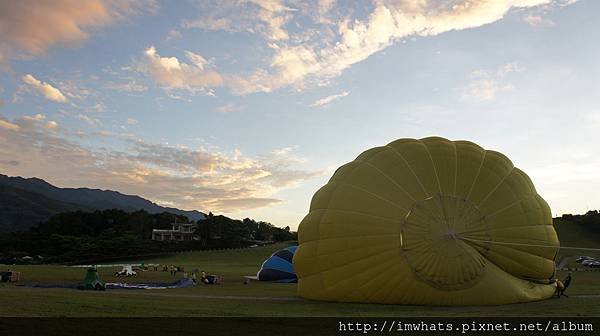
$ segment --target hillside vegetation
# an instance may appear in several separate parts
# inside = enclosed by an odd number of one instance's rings
[[[592,210],[583,215],[573,215],[567,214],[557,218],[554,218],[554,224],[560,240],[563,246],[589,247],[594,248],[600,248],[600,213],[596,210]]]
[[[208,215],[205,219],[195,222],[197,229],[192,241],[152,241],[151,237],[153,229],[171,229],[171,223],[190,223],[189,219],[185,216],[168,213],[152,214],[144,211],[128,212],[114,209],[91,212],[76,211],[56,214],[48,220],[21,232],[0,235],[0,263],[78,263],[93,262],[133,256],[145,256],[180,251],[233,248],[247,247],[259,243],[293,240],[296,236],[289,228],[283,229],[266,222],[258,222],[250,219],[236,220],[223,216]]]

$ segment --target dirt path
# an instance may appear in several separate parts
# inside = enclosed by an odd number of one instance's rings
[[[189,298],[199,299],[232,300],[272,301],[281,302],[306,301],[300,297],[286,296],[252,296],[230,295],[215,295],[193,294],[182,294],[157,290],[141,289],[137,290],[117,289],[113,289],[102,292],[90,291],[85,293],[90,293],[113,295],[149,296],[160,297]],[[600,298],[600,294],[576,294],[574,295],[569,295],[569,298],[560,298],[566,300],[570,298]],[[5,290],[11,290],[8,288],[0,288],[0,291]],[[35,290],[40,290],[36,288]]]
[[[148,292],[148,289],[144,292],[128,292],[120,290],[117,291],[113,290],[105,293],[115,294],[136,295],[167,297],[197,298],[202,299],[213,299],[236,300],[249,300],[272,301],[304,301],[304,299],[297,297],[284,296],[280,297],[268,297],[246,296],[213,295],[184,294]],[[569,295],[569,298],[600,298],[600,294],[582,294],[580,295]]]
[[[105,293],[124,295],[141,295],[148,296],[171,297],[192,298],[205,299],[240,300],[278,301],[306,301],[299,297],[286,296],[274,297],[265,296],[267,297],[230,295],[213,295],[191,294],[182,294],[163,292],[155,292],[151,290],[137,290],[133,291],[125,290],[110,290]],[[577,295],[569,295],[569,298],[562,298],[560,299],[579,298],[600,298],[600,294],[581,294]]]
[[[81,293],[112,295],[146,296],[163,297],[188,298],[205,299],[230,300],[277,301],[301,301],[305,300],[299,297],[287,296],[253,296],[231,295],[221,295],[187,294],[167,292],[169,290],[137,289],[112,289],[101,292],[95,291],[77,291]],[[35,291],[39,291],[45,288],[21,287],[20,285],[18,290]],[[14,289],[10,287],[0,287],[0,292],[5,291],[13,291]],[[72,288],[68,288],[68,290],[73,290]],[[60,290],[64,288],[56,288]]]
[[[277,297],[264,297],[252,296],[218,295],[185,294],[170,293],[160,292],[154,292],[151,290],[109,290],[105,292],[106,294],[131,295],[153,296],[164,297],[174,297],[189,298],[208,299],[231,300],[243,300],[276,301],[303,301],[303,299],[298,297],[285,296]]]

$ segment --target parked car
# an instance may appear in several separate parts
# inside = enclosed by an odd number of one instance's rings
[[[593,260],[595,259],[589,256],[579,256],[575,261],[579,263],[582,263],[587,260]]]
[[[592,268],[599,268],[600,266],[600,261],[591,260],[587,260],[582,264],[585,266]]]

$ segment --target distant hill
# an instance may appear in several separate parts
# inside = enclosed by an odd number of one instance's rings
[[[11,177],[0,174],[0,231],[9,231],[25,229],[32,226],[41,221],[45,221],[52,215],[61,212],[79,210],[87,211],[111,209],[120,209],[126,211],[144,210],[152,214],[166,212],[185,216],[194,221],[206,218],[205,214],[198,211],[188,211],[167,207],[163,207],[141,197],[133,195],[125,195],[115,191],[84,188],[59,188],[39,178],[33,178]]]
[[[595,248],[600,248],[600,213],[596,210],[592,210],[583,215],[572,215],[568,214],[561,217],[554,218],[554,224],[556,229],[562,246],[586,247]],[[574,254],[585,254],[585,252],[574,252]]]
[[[560,217],[554,218],[554,224],[562,247],[570,247],[600,249],[600,212],[597,210],[592,210],[583,215],[575,215],[567,214]],[[572,267],[582,267],[581,265],[574,262],[577,256],[590,256],[600,260],[600,251],[563,248],[559,254],[559,265],[561,268],[568,265]]]

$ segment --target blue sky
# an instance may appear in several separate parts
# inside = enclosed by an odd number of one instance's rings
[[[361,151],[404,137],[442,136],[454,140],[465,139],[506,154],[520,168],[529,174],[555,214],[583,212],[600,204],[599,101],[600,22],[595,18],[600,2],[588,0],[441,1],[425,0],[355,2],[317,1],[77,1],[0,2],[0,174],[41,177],[61,187],[93,187],[140,195],[161,204],[270,221],[276,225],[296,227],[306,212],[313,193],[324,184],[338,166],[355,158]]]

